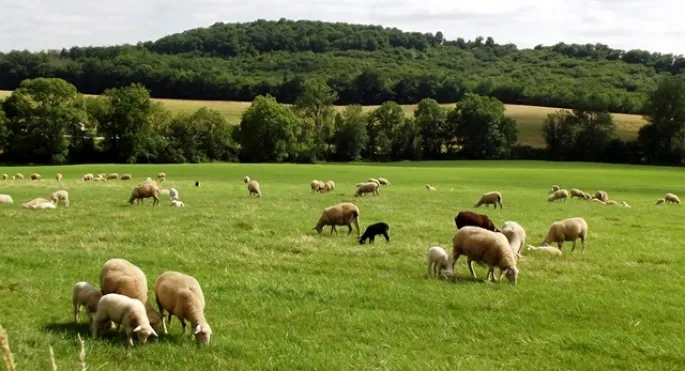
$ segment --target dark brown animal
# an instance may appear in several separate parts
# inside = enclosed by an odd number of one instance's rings
[[[490,218],[486,215],[477,213],[470,211],[460,211],[454,219],[458,230],[465,226],[471,226],[478,227],[495,232],[502,232],[494,224]]]

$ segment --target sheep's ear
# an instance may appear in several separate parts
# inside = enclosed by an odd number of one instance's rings
[[[134,328],[133,332],[137,332],[141,331],[142,327],[143,326],[139,325],[135,328]]]
[[[194,332],[195,335],[199,333],[200,333],[201,329],[200,325],[198,324],[195,329]]]
[[[153,336],[158,337],[158,335],[154,329],[155,328],[151,328],[152,335],[155,335]]]

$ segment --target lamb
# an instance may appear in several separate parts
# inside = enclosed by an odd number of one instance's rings
[[[200,182],[198,181],[196,181],[195,184],[196,187],[200,187]]]
[[[456,279],[456,275],[454,273],[450,264],[450,260],[448,255],[446,251],[441,247],[437,246],[433,246],[428,249],[426,253],[427,260],[428,274],[427,278],[433,276],[438,277],[442,277]]]
[[[65,205],[65,206],[69,206],[69,196],[67,191],[65,190],[60,190],[53,192],[50,197],[50,199],[53,203],[57,204],[61,199]]]
[[[570,192],[571,198],[573,198],[575,197],[579,199],[585,199],[585,192],[576,188],[572,188]]]
[[[166,174],[163,172],[161,172],[157,174],[157,179],[161,182],[166,180]]]
[[[21,204],[22,208],[37,209],[54,208],[55,204],[49,200],[48,200],[41,198],[36,198],[32,200]],[[52,207],[48,205],[46,205],[51,203]]]
[[[38,173],[33,173],[30,175],[30,179],[31,181],[35,180],[40,181],[41,177],[42,176]]]
[[[348,226],[349,229],[348,234],[350,234],[352,230],[352,224],[354,223],[358,237],[360,236],[359,219],[359,210],[357,206],[352,203],[346,202],[345,203],[341,203],[328,207],[323,210],[317,223],[313,229],[316,230],[320,234],[325,226],[331,225],[331,236],[334,232],[338,235],[336,228],[337,225],[344,226]]]
[[[259,183],[255,180],[250,180],[247,184],[248,191],[250,196],[254,195],[257,197],[261,197],[261,192]]]
[[[550,192],[550,194],[559,190],[561,188],[557,185],[553,185],[548,192],[549,194]]]
[[[663,198],[659,199],[658,199],[655,205],[665,204],[663,203],[665,203],[665,199]]]
[[[375,240],[375,235],[383,235],[388,243],[390,242],[390,238],[388,234],[389,227],[387,223],[379,222],[368,226],[367,228],[360,238],[359,241],[360,244],[364,244],[367,238],[372,245]]]
[[[591,201],[591,202],[598,203],[604,205],[606,204],[606,202],[595,198],[594,197]]]
[[[131,195],[129,202],[132,206],[135,200],[142,200],[146,198],[153,198],[153,206],[159,203],[159,188],[155,181],[150,182],[145,182],[140,184],[134,188]]]
[[[147,278],[141,269],[135,265],[124,259],[115,258],[109,260],[102,265],[100,272],[100,283],[101,291],[103,295],[115,293],[127,296],[134,299],[138,299],[143,304],[147,313],[147,317],[154,328],[158,329],[162,322],[161,316],[152,306],[148,300],[148,293]]]
[[[119,174],[117,173],[111,173],[106,176],[107,181],[108,180],[115,179],[119,179]]]
[[[426,189],[429,191],[437,191],[437,187],[436,189],[435,187],[428,184],[426,184]]]
[[[583,198],[586,200],[591,200],[592,198],[592,197],[589,193],[583,192]]]
[[[609,200],[605,202],[605,205],[613,206],[618,205],[618,202],[613,200]]]
[[[324,183],[323,191],[326,192],[330,192],[334,190],[335,190],[335,182],[331,180],[328,181]]]
[[[167,271],[158,277],[155,282],[154,289],[157,304],[162,315],[164,334],[168,333],[164,319],[164,311],[168,311],[168,321],[171,322],[172,315],[175,315],[181,323],[184,335],[186,326],[185,320],[189,321],[191,326],[192,332],[197,343],[202,344],[209,344],[212,331],[204,316],[205,302],[204,296],[198,281],[193,277],[179,272]]]
[[[150,335],[158,336],[151,324],[146,313],[145,307],[141,301],[124,295],[110,293],[102,296],[99,301],[97,311],[92,319],[91,330],[93,339],[96,339],[100,329],[104,330],[103,325],[111,321],[124,326],[127,342],[129,346],[133,346],[132,334],[137,333],[139,342],[145,344]]]
[[[56,204],[50,201],[46,202],[42,202],[31,206],[28,208],[35,209],[56,209]]]
[[[0,204],[14,204],[13,199],[10,195],[4,194],[0,194]]]
[[[621,205],[622,207],[631,208],[631,206],[625,201],[621,201]]]
[[[64,176],[60,173],[57,173],[56,176],[56,180],[57,182],[61,182],[63,177]]]
[[[8,174],[4,173],[2,175],[2,180],[7,180],[8,178]]]
[[[92,180],[100,182],[105,182],[107,181],[106,176],[106,174],[99,174]]]
[[[22,180],[24,179],[24,175],[21,173],[16,173],[15,177],[17,178],[15,179]]]
[[[562,256],[563,254],[561,250],[557,248],[550,246],[543,246],[535,247],[531,245],[527,245],[526,248],[526,252],[530,253],[531,252],[537,252],[551,255]]]
[[[314,179],[310,184],[311,191],[314,193],[321,192],[322,192],[324,187],[324,183],[318,180]]]
[[[374,178],[370,178],[366,181],[369,182],[377,183],[380,187],[380,181],[378,179]]]
[[[503,208],[502,201],[502,195],[496,191],[492,191],[494,192],[489,192],[482,194],[481,198],[474,205],[475,209],[481,205],[485,204],[488,209],[491,203],[497,208],[497,204],[499,204],[501,209]]]
[[[667,193],[664,198],[666,204],[670,203],[674,203],[681,204],[681,202],[678,196],[672,193]]]
[[[181,201],[177,199],[175,199],[171,201],[171,206],[180,207],[184,207],[184,203]]]
[[[379,189],[379,184],[374,182],[368,182],[359,186],[356,191],[354,195],[356,197],[360,196],[364,196],[365,194],[370,193],[374,195],[379,196],[378,187]]]
[[[160,189],[159,192],[160,197],[162,195],[169,196],[170,192],[170,190],[168,189]]]
[[[520,257],[522,248],[525,243],[527,236],[526,232],[520,224],[514,221],[504,221],[502,228],[502,233],[506,236],[511,248],[515,255],[517,259]]]
[[[179,196],[179,193],[177,189],[172,187],[169,191],[169,195],[171,200],[178,200]]]
[[[564,201],[565,202],[569,195],[568,191],[564,189],[561,189],[556,191],[549,196],[547,201],[550,202],[563,199]]]
[[[246,184],[250,182],[251,181],[250,177],[246,175],[243,180],[244,180],[245,185]]]
[[[576,240],[581,239],[582,250],[580,254],[584,254],[588,232],[588,224],[582,217],[573,217],[558,221],[553,222],[546,236],[539,246],[548,245],[553,242],[558,243],[559,250],[561,250],[564,242],[569,241],[573,241],[572,253],[576,249]]]
[[[95,178],[94,177],[92,173],[88,173],[84,175],[83,174],[82,181],[91,181]]]
[[[466,211],[461,211],[456,215],[454,219],[457,229],[460,229],[466,226],[471,226],[478,227],[495,232],[501,232],[494,224],[490,218],[486,215],[476,213],[471,211],[465,210]]]
[[[468,259],[467,264],[473,278],[477,278],[472,265],[474,261],[487,263],[489,267],[486,277],[493,281],[497,281],[494,272],[495,267],[499,268],[501,273],[499,279],[506,276],[511,284],[516,284],[519,271],[516,265],[516,260],[509,243],[507,239],[503,234],[490,231],[477,227],[467,226],[458,230],[453,237],[453,250],[452,271],[460,255],[466,255]]]
[[[119,179],[123,181],[132,180],[132,175],[130,174],[123,174]]]
[[[387,179],[383,178],[377,178],[378,182],[379,180],[380,185],[391,185],[391,184]]]
[[[81,281],[76,283],[73,288],[72,295],[72,301],[74,309],[74,322],[78,324],[78,318],[81,307],[85,307],[88,318],[89,325],[92,325],[93,314],[97,313],[98,303],[102,295],[101,291],[94,288],[93,286],[86,282]]]
[[[607,192],[600,190],[595,193],[594,198],[605,202],[609,200],[609,198]]]

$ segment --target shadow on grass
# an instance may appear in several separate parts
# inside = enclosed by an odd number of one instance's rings
[[[67,335],[76,339],[77,334],[80,334],[83,341],[92,340],[90,328],[87,322],[80,322],[78,323],[69,322],[65,323],[52,323],[43,325],[42,330],[47,333],[59,333]],[[128,347],[123,327],[120,330],[110,329],[100,333],[95,341],[101,341],[113,346]],[[153,343],[157,342],[164,343],[177,343],[183,341],[183,336],[180,334],[167,334],[169,335],[160,334],[159,337],[149,336],[147,343]],[[134,346],[140,345],[135,334],[133,337]]]

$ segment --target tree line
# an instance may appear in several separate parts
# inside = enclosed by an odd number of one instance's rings
[[[79,47],[41,52],[15,51],[0,54],[0,89],[15,90],[23,80],[41,77],[62,79],[72,84],[83,94],[101,94],[107,89],[124,87],[136,83],[145,86],[155,98],[252,101],[256,97],[269,95],[284,103],[292,104],[303,93],[305,81],[311,77],[322,81],[336,94],[336,105],[378,105],[388,101],[411,105],[429,97],[440,103],[452,103],[460,100],[470,93],[494,97],[504,103],[553,107],[604,110],[613,112],[640,113],[647,95],[654,89],[660,75],[685,75],[685,57],[668,54],[652,53],[641,50],[622,51],[602,44],[538,46],[532,49],[519,49],[513,44],[499,45],[491,38],[445,40],[441,32],[431,33],[404,32],[395,28],[282,19],[278,21],[258,21],[246,23],[220,23],[167,36],[155,41],[108,47]]]
[[[105,90],[101,96],[86,97],[67,81],[56,78],[25,79],[12,94],[0,103],[0,160],[9,163],[55,164],[104,162],[127,163],[193,163],[214,161],[235,162],[253,162],[378,161],[473,159],[521,159],[591,161],[682,165],[685,160],[685,79],[674,76],[661,79],[643,104],[648,124],[641,128],[637,140],[623,141],[615,136],[616,126],[609,111],[589,108],[559,111],[549,115],[540,129],[547,145],[543,150],[518,145],[516,122],[505,115],[505,105],[496,98],[467,92],[452,108],[445,108],[432,98],[423,98],[409,118],[397,102],[387,101],[374,110],[367,111],[360,105],[349,105],[339,112],[334,105],[338,94],[325,83],[315,79],[305,80],[301,94],[292,105],[281,104],[271,95],[258,95],[243,113],[239,125],[231,125],[219,111],[206,108],[173,114],[161,103],[152,100],[148,89],[139,84]]]

